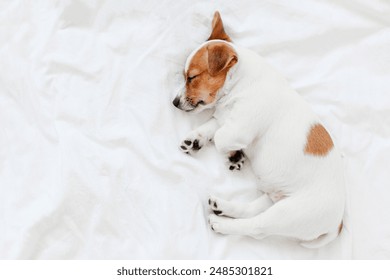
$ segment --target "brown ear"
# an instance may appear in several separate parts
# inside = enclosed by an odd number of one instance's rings
[[[231,41],[230,37],[226,34],[220,14],[217,10],[214,14],[214,17],[212,23],[212,30],[211,34],[207,40],[207,41],[217,39],[224,40],[230,42],[232,42]]]
[[[208,53],[208,68],[210,75],[214,76],[223,71],[227,71],[238,61],[237,54],[232,47],[225,43],[217,43],[211,44],[207,47]]]

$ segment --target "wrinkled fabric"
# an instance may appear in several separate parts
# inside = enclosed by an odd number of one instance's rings
[[[390,153],[390,4],[386,1],[315,1],[303,0],[297,4],[290,1],[87,1],[0,1],[0,258],[5,259],[355,259],[390,259],[389,165]],[[317,250],[304,249],[292,240],[269,238],[260,241],[240,236],[224,236],[213,233],[207,223],[209,193],[239,201],[251,201],[258,195],[255,179],[248,165],[240,172],[230,172],[213,146],[206,147],[193,157],[182,154],[177,147],[185,134],[206,120],[210,113],[195,115],[178,111],[171,105],[187,55],[208,37],[213,13],[216,9],[221,12],[226,31],[236,44],[255,50],[284,75],[320,116],[344,155],[348,200],[342,235],[328,246]]]

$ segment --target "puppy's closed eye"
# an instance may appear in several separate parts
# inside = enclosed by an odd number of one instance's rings
[[[190,83],[193,79],[197,77],[197,75],[193,75],[195,76],[187,77],[187,82]]]

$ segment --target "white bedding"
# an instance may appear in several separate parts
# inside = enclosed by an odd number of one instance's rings
[[[388,171],[390,162],[390,1],[308,1],[215,1],[18,1],[0,1],[0,258],[7,259],[359,259],[390,259],[390,176]],[[175,109],[171,104],[186,56],[209,36],[212,15],[215,10],[220,10],[227,32],[236,43],[255,50],[288,78],[294,88],[313,106],[345,155],[346,181],[348,193],[348,205],[342,236],[328,246],[318,250],[305,249],[291,241],[275,238],[258,241],[245,237],[216,235],[207,226],[207,198],[210,193],[247,202],[257,195],[256,184],[249,168],[233,173],[227,170],[223,159],[211,145],[194,157],[186,156],[179,151],[178,144],[188,131],[202,123],[208,115],[189,115]]]

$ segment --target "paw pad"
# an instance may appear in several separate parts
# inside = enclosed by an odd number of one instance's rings
[[[216,198],[209,198],[208,201],[208,203],[212,212],[217,215],[219,215],[217,216],[223,215],[221,210],[219,208],[218,210],[218,205],[215,199]]]
[[[202,145],[201,145],[199,140],[198,139],[192,140],[186,139],[181,143],[180,148],[182,151],[183,152],[187,154],[191,154],[195,152],[196,152],[202,148]]]
[[[235,151],[231,153],[230,154],[228,158],[229,162],[229,170],[233,171],[234,170],[241,170],[241,169],[243,166],[245,161],[245,157],[244,153],[240,150],[241,151]]]

